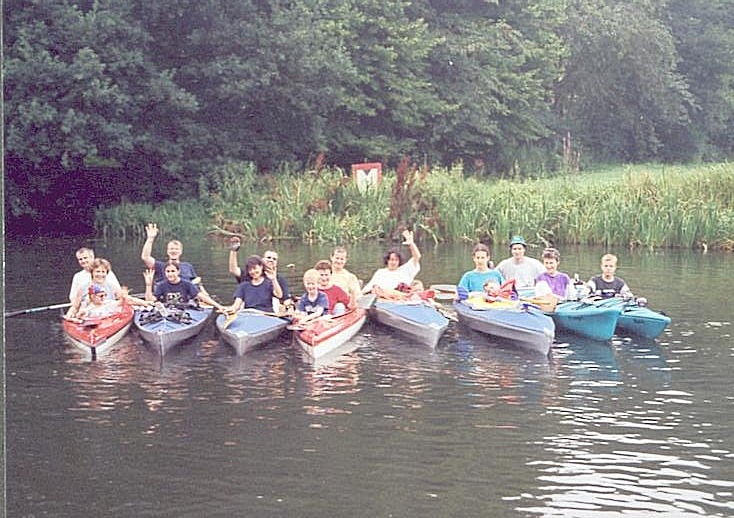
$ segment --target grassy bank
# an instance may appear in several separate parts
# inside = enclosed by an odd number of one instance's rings
[[[96,228],[106,236],[143,235],[145,222],[153,221],[174,234],[198,232],[236,233],[249,240],[290,239],[324,242],[346,242],[395,236],[404,225],[415,229],[423,240],[506,242],[511,234],[519,233],[538,243],[572,244],[579,243],[618,246],[709,248],[734,250],[734,164],[683,166],[644,165],[620,167],[556,177],[521,181],[466,178],[461,168],[422,170],[403,164],[396,170],[384,172],[380,186],[360,192],[353,181],[339,170],[288,172],[265,176],[258,175],[249,165],[238,164],[220,168],[201,188],[201,199],[196,202],[172,202],[160,205],[127,204],[97,211]]]

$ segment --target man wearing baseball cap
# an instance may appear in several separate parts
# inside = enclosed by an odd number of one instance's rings
[[[533,288],[535,284],[536,277],[545,271],[543,264],[536,259],[525,256],[527,243],[523,237],[519,235],[514,235],[510,241],[510,245],[511,257],[503,260],[498,264],[496,268],[502,275],[507,280],[515,278],[515,285],[518,290]]]

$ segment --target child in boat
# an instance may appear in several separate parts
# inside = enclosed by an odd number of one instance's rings
[[[327,296],[318,289],[319,275],[318,270],[310,269],[304,272],[303,281],[306,292],[302,295],[297,304],[296,308],[296,312],[293,320],[294,324],[302,325],[318,318],[324,315],[328,315],[329,309],[329,302]]]
[[[326,260],[321,260],[316,263],[314,269],[319,273],[318,289],[326,295],[329,303],[328,312],[335,316],[344,314],[348,308],[354,307],[353,302],[347,292],[337,285],[332,282],[332,267],[330,261]]]
[[[560,262],[560,254],[558,250],[554,248],[547,248],[543,251],[542,258],[546,271],[536,277],[535,294],[537,296],[553,295],[559,300],[576,300],[576,289],[570,277],[565,273],[558,271],[558,266]]]
[[[81,319],[100,318],[105,317],[117,312],[121,307],[118,301],[107,298],[107,293],[104,286],[93,283],[88,287],[89,302],[86,306],[80,309],[75,317]]]
[[[501,285],[504,280],[502,274],[490,266],[490,251],[488,246],[482,243],[478,243],[473,249],[472,254],[472,259],[475,265],[475,269],[464,273],[459,281],[458,286],[466,289],[470,296],[473,293],[481,293],[484,289],[486,282],[491,281],[497,284],[497,286]]]
[[[633,298],[633,294],[623,279],[615,276],[618,260],[616,256],[612,254],[605,254],[601,259],[601,265],[602,274],[592,277],[587,283],[589,287],[591,295],[604,298],[609,298],[618,296],[626,299]]]
[[[282,297],[283,293],[276,274],[272,270],[268,270],[263,260],[258,255],[253,255],[247,258],[245,267],[246,275],[244,281],[239,284],[234,294],[234,303],[224,309],[227,314],[237,313],[242,307],[255,309],[266,312],[273,312],[274,307],[273,300]]]

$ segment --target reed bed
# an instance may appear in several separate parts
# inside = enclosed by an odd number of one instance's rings
[[[512,234],[520,234],[539,245],[592,244],[614,247],[669,247],[734,249],[734,163],[691,166],[637,165],[523,181],[478,179],[466,176],[460,164],[448,169],[421,170],[402,164],[398,171],[385,171],[380,185],[360,192],[351,178],[339,169],[316,169],[302,172],[284,171],[269,176],[258,175],[251,164],[231,164],[216,171],[201,191],[201,199],[195,203],[167,203],[160,206],[125,204],[97,212],[97,227],[104,235],[127,236],[144,235],[144,224],[153,219],[168,229],[204,229],[225,235],[237,234],[248,240],[298,239],[310,242],[350,242],[368,239],[391,239],[405,226],[414,229],[421,240],[507,243]]]

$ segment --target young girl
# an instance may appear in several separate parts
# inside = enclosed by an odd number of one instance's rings
[[[241,307],[257,309],[266,312],[273,312],[273,297],[280,299],[283,293],[276,275],[272,270],[266,269],[266,265],[258,255],[248,257],[245,268],[247,274],[244,281],[239,285],[234,294],[234,303],[225,309],[227,313],[236,313]]]
[[[146,285],[146,300],[153,302],[158,301],[168,305],[185,305],[195,299],[222,310],[225,308],[215,301],[204,292],[199,290],[199,288],[192,282],[182,278],[180,274],[180,267],[179,263],[173,261],[169,261],[164,268],[165,279],[155,284],[153,289],[153,283],[155,276],[155,269],[149,269],[144,272],[144,276]]]

